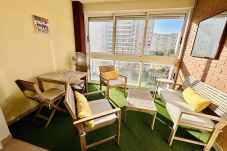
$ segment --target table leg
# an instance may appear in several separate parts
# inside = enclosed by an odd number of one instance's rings
[[[154,128],[155,121],[156,119],[156,114],[158,113],[154,113],[153,116],[153,120],[151,126],[152,131]]]
[[[88,92],[88,76],[86,74],[85,79],[85,90],[87,94]]]
[[[38,78],[37,77],[38,84],[41,92],[45,91],[44,90],[43,82]]]

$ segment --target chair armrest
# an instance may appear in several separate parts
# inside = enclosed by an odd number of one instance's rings
[[[78,120],[73,122],[74,125],[80,124],[85,122],[99,118],[112,114],[116,113],[120,113],[121,111],[121,109],[119,108],[113,108],[115,109],[111,109],[111,110],[96,114],[93,115],[85,118],[81,119]]]
[[[184,114],[192,115],[197,116],[198,116],[209,119],[214,121],[221,122],[225,122],[227,125],[227,119],[224,119],[220,117],[209,115],[201,113],[193,112],[186,111],[182,111],[180,117]]]
[[[110,80],[106,78],[100,75],[99,74],[100,79],[104,80],[108,82]]]
[[[118,76],[125,78],[125,82],[127,82],[128,77],[123,75],[118,74],[120,75]]]
[[[158,78],[155,80],[159,83],[164,83],[169,84],[182,86],[182,84],[175,83],[173,80],[166,79]]]
[[[107,91],[105,90],[98,90],[100,91],[96,91],[85,93],[82,94],[85,96],[87,96],[96,94],[101,93],[105,93]]]

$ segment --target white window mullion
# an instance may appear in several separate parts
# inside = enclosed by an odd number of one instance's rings
[[[139,87],[141,87],[141,85],[143,73],[142,70],[143,72],[143,62],[141,60],[140,65],[139,78]]]
[[[148,25],[148,13],[146,13],[145,23],[144,32],[143,42],[141,50],[141,52],[140,57],[141,55],[140,60],[140,62],[141,66],[140,64],[139,78],[139,87],[141,87],[142,78],[143,72],[142,74],[143,70],[143,60],[142,62],[143,59],[145,46],[146,42],[146,38]]]
[[[116,52],[116,47],[115,49],[116,43],[116,17],[114,13],[113,18],[113,34],[112,38],[113,36],[112,40],[112,44],[113,52],[111,53],[115,54]]]
[[[144,34],[142,46],[141,51],[141,56],[145,55],[144,54],[144,51],[146,42],[146,38],[148,25],[148,13],[146,13],[145,24],[144,30]]]

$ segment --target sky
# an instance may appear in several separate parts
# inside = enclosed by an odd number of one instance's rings
[[[158,19],[160,20],[155,20],[154,28],[154,32],[157,33],[165,34],[168,33],[177,33],[181,32],[182,27],[184,22],[184,19]]]

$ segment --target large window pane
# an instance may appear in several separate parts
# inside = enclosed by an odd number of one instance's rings
[[[110,19],[105,19],[99,18],[101,19],[93,19],[89,20],[89,40],[90,52],[107,53],[112,53],[112,41],[113,25],[113,21]]]
[[[217,56],[218,50],[219,45],[220,47],[220,42],[221,38],[223,35],[227,20],[227,11],[223,13],[223,14],[215,16],[200,22],[198,28],[192,52],[192,56],[203,57],[214,58]]]
[[[117,54],[131,54],[136,55],[140,54],[142,46],[144,34],[145,19],[143,18],[119,18],[117,19],[116,28],[116,46],[115,50]]]
[[[142,79],[141,86],[144,87],[145,87],[149,88],[154,89],[156,84],[155,83],[155,78],[168,78],[171,70],[173,70],[173,65],[169,65],[155,64],[149,64],[145,63],[143,64]]]
[[[119,70],[120,74],[128,77],[128,85],[131,85],[138,86],[139,82],[139,77],[140,63],[136,62],[128,62],[120,61],[116,61],[116,68]]]
[[[148,21],[148,26],[146,38],[144,53],[146,55],[166,56],[172,56],[176,55],[177,49],[184,21],[184,18],[182,17],[178,17],[180,18],[162,18],[158,19],[150,18]]]
[[[97,59],[90,59],[90,79],[95,81],[99,81],[100,80],[99,77],[100,72],[99,71],[99,66],[102,66],[113,65],[113,61],[109,60]]]

